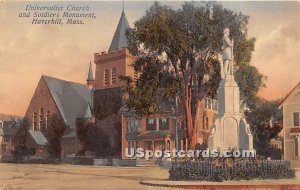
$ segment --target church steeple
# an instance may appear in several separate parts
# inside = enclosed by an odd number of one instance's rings
[[[127,43],[126,32],[127,29],[131,27],[129,25],[124,10],[124,1],[123,4],[123,8],[121,16],[119,21],[115,32],[110,46],[108,51],[119,50],[125,47],[127,47]]]
[[[88,73],[87,84],[89,88],[93,88],[95,82],[93,73],[92,68],[91,61],[90,61]]]

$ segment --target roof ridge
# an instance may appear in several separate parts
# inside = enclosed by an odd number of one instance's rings
[[[288,92],[286,96],[284,97],[286,98],[282,98],[284,99],[280,102],[279,107],[283,106],[282,105],[288,98],[296,89],[300,88],[300,80],[293,88],[289,93]]]
[[[46,75],[42,75],[43,78],[46,78],[44,77],[51,79],[57,80],[70,83],[81,85],[86,86],[86,84],[76,82],[70,81],[63,79],[61,79],[54,77]]]

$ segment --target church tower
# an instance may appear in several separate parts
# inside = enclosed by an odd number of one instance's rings
[[[90,61],[89,67],[87,80],[87,84],[90,89],[92,89],[94,87],[95,83],[94,77],[93,74],[91,62]]]
[[[134,62],[134,57],[129,53],[126,35],[126,30],[130,27],[127,19],[124,10],[123,10],[114,34],[111,43],[109,47],[108,52],[103,51],[100,53],[94,53],[94,63],[96,64],[95,79],[95,84],[94,88],[97,90],[102,89],[122,87],[125,85],[119,78],[119,76],[134,76],[134,69],[132,65]]]

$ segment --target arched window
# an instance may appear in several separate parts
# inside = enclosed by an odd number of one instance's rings
[[[105,69],[104,74],[104,85],[107,86],[109,85],[109,70],[107,69]]]
[[[50,119],[50,115],[51,117],[50,111],[47,111],[46,118],[46,129],[50,128],[49,127]]]
[[[34,131],[38,130],[37,121],[37,113],[35,112],[33,113],[32,126]]]
[[[113,68],[111,72],[111,81],[112,85],[116,84],[116,68]]]
[[[45,119],[44,108],[42,107],[41,106],[40,111],[39,115],[40,113],[39,117],[40,115],[39,122],[39,130],[44,130],[45,128]]]

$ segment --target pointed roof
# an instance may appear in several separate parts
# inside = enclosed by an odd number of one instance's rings
[[[109,51],[117,50],[121,49],[128,46],[127,45],[126,31],[129,27],[130,28],[128,21],[125,14],[124,10],[123,10],[115,32],[110,46],[109,49]]]
[[[41,131],[31,131],[30,129],[29,133],[30,135],[33,139],[37,145],[46,146],[48,143],[47,139],[45,137],[42,133]]]
[[[288,98],[298,89],[300,89],[300,81],[286,96],[281,102],[279,106],[281,108]]]
[[[86,116],[88,111],[90,108],[91,99],[90,90],[85,84],[76,83],[55,78],[43,75],[42,78],[44,79],[56,105],[58,107],[59,111],[65,122],[68,125],[72,128],[75,128],[75,124],[76,118],[82,118]]]
[[[90,60],[89,68],[87,81],[94,81],[94,78],[92,68],[91,62]]]

